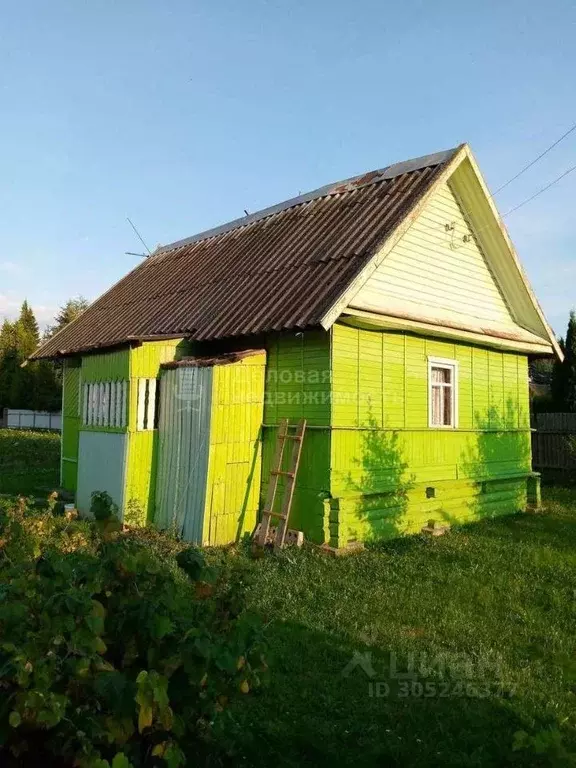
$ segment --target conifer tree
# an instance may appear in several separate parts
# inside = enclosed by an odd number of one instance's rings
[[[570,314],[565,344],[565,356],[563,366],[563,377],[564,399],[565,408],[567,412],[576,413],[576,314],[573,310]]]
[[[551,384],[551,396],[554,409],[558,412],[562,412],[564,408],[565,397],[564,374],[564,364],[557,358],[555,358],[552,371]],[[562,337],[557,340],[558,342],[562,353],[565,354],[565,343]]]

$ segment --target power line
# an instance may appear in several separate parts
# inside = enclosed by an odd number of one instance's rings
[[[532,195],[505,213],[502,217],[503,218],[522,207],[529,202],[541,194],[546,191],[551,187],[576,169],[576,165],[574,165]]]
[[[576,122],[568,130],[539,155],[525,166],[514,176],[497,189],[490,197],[493,197],[526,172],[530,168],[534,165],[569,135],[576,130]]]

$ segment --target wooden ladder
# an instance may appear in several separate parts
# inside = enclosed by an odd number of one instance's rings
[[[303,440],[306,428],[306,419],[301,419],[296,426],[296,431],[293,435],[289,431],[288,419],[284,418],[279,425],[266,502],[256,539],[258,544],[264,546],[267,542],[272,518],[277,518],[278,522],[274,542],[274,548],[280,548],[284,546],[297,475],[301,454]],[[274,506],[280,477],[286,477],[286,482],[280,512],[274,512]],[[282,468],[285,445],[288,440],[294,441],[289,468],[286,472]]]

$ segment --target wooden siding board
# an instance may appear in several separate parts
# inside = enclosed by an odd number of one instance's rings
[[[438,510],[453,522],[503,511],[513,512],[525,497],[526,481],[521,479],[530,473],[530,433],[519,416],[527,406],[528,393],[525,358],[514,353],[496,352],[463,343],[445,342],[395,332],[369,331],[336,324],[332,330],[334,391],[348,393],[349,400],[346,408],[334,407],[332,422],[330,490],[334,504],[342,502],[337,528],[339,546],[344,546],[356,537],[371,537],[417,530],[426,523],[426,511]],[[456,359],[459,364],[459,429],[428,429],[428,356]],[[379,423],[371,423],[361,409],[366,397],[375,391],[374,372],[379,369],[382,375],[383,429]],[[513,492],[508,501],[490,491],[482,491],[483,483],[513,476]],[[439,483],[450,484],[451,504],[426,502],[425,488]],[[387,524],[384,515],[375,522],[370,509],[381,509],[385,499],[385,508],[391,509]],[[382,357],[381,364],[375,359],[378,348]]]
[[[517,327],[492,273],[487,261],[451,188],[447,182],[437,189],[413,224],[355,296],[351,303],[354,307],[381,311],[393,315],[395,311],[438,320],[445,318],[456,319],[476,325],[481,322],[511,329]],[[453,231],[447,231],[445,226],[454,227]]]
[[[305,417],[309,426],[303,443],[301,462],[295,489],[290,526],[302,530],[307,538],[318,543],[323,543],[326,535],[323,498],[329,491],[330,437],[330,426],[333,409],[346,408],[342,395],[346,396],[346,386],[339,392],[333,390],[330,333],[305,330],[302,334],[281,334],[270,337],[267,346],[268,351],[262,457],[261,501],[265,500],[278,424],[281,418],[288,418],[291,424]],[[359,406],[354,400],[352,420]],[[351,371],[357,376],[357,370],[352,363]],[[354,331],[348,338],[357,339]],[[279,483],[279,495],[284,484]],[[357,340],[353,342],[357,353]]]
[[[126,464],[126,472],[125,505],[129,512],[131,523],[143,525],[152,520],[155,512],[155,499],[158,449],[158,429],[139,430],[138,395],[141,380],[155,378],[159,378],[162,363],[181,358],[190,352],[190,345],[181,339],[145,342],[129,350],[127,379],[128,383],[127,424],[128,438]]]
[[[130,363],[130,349],[123,349],[121,350],[105,353],[85,355],[82,359],[82,381],[85,383],[91,382],[118,381],[124,380],[129,378]]]
[[[231,365],[213,367],[211,422],[207,476],[208,493],[204,521],[203,543],[214,546],[228,544],[237,540],[241,535],[254,531],[258,513],[262,467],[262,425],[264,413],[266,370],[266,353],[245,358]]]

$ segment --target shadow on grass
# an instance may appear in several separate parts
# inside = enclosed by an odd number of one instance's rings
[[[542,547],[550,547],[560,551],[567,551],[576,553],[576,519],[572,516],[553,516],[547,513],[545,501],[545,509],[542,513],[528,514],[523,513],[467,524],[459,529],[478,538],[507,540],[511,539],[518,543],[524,543],[535,548]]]
[[[512,748],[515,731],[533,728],[518,712],[505,683],[489,673],[480,680],[461,679],[453,674],[442,679],[436,676],[422,676],[419,664],[412,666],[412,678],[398,678],[410,668],[410,659],[399,659],[383,649],[354,645],[344,638],[320,633],[299,624],[276,621],[269,626],[267,633],[275,650],[271,663],[274,674],[269,688],[245,701],[235,715],[242,745],[236,757],[249,765],[322,766],[476,766],[527,765]],[[354,660],[362,662],[353,668]]]

